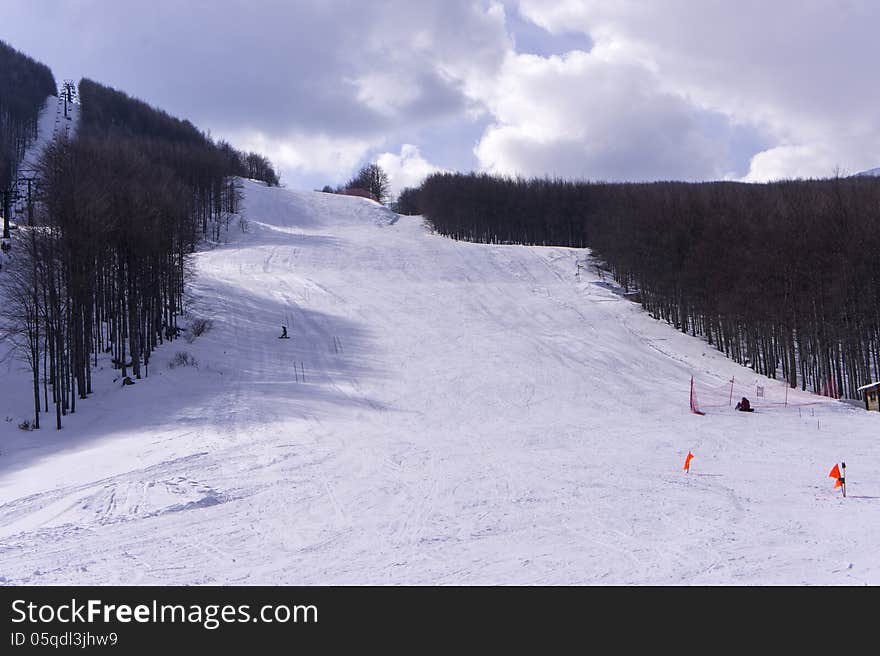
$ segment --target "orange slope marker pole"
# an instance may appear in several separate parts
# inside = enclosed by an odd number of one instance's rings
[[[843,488],[842,490],[844,498],[846,496],[845,491],[845,479],[840,470],[839,466],[836,463],[829,473],[829,477],[836,478],[834,488],[840,487]],[[845,463],[842,463],[844,470],[845,472]]]
[[[685,461],[684,466],[683,468],[686,474],[689,473],[690,463],[690,462],[694,457],[694,455],[689,451],[687,455]]]

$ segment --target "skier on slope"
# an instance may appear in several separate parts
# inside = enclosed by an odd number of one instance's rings
[[[746,397],[742,397],[740,402],[738,402],[735,408],[736,410],[746,412],[753,412],[753,410],[750,406],[750,402]]]

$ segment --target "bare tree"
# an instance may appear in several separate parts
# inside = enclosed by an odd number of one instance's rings
[[[374,199],[381,203],[385,203],[388,199],[390,183],[387,173],[378,165],[374,163],[362,167],[356,175],[349,182],[347,187],[351,189],[362,189],[370,193]]]

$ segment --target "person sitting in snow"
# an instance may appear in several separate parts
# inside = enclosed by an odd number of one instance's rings
[[[735,408],[736,410],[741,411],[747,412],[751,412],[754,410],[750,406],[750,402],[746,397],[742,397],[740,402],[738,402]]]

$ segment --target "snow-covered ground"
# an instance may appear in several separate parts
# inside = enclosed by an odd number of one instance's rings
[[[65,116],[65,104],[62,98],[50,95],[41,109],[37,124],[37,138],[30,143],[19,167],[20,172],[27,175],[36,168],[44,150],[51,141],[62,138],[74,138],[79,118],[79,105],[75,103],[67,103],[67,116]]]
[[[723,390],[729,379],[764,385],[769,397],[785,388],[729,361],[703,342],[645,315],[587,268],[575,275],[587,252],[574,249],[475,245],[431,235],[418,217],[400,217],[365,199],[272,188],[246,181],[247,232],[232,228],[228,244],[197,254],[189,312],[213,323],[202,336],[164,346],[151,363],[149,378],[122,388],[105,363],[94,395],[65,420],[64,430],[20,431],[15,425],[29,414],[27,375],[18,364],[0,363],[0,496],[0,581],[17,584],[880,584],[880,414],[792,390],[786,406],[760,405],[756,414],[737,413],[723,403],[699,417],[688,410],[690,376],[700,391]],[[827,473],[841,459],[847,462],[848,497],[844,500]],[[186,351],[199,366],[168,367],[177,351]],[[696,454],[688,474],[681,469],[688,450]],[[292,339],[277,339],[286,324]]]

